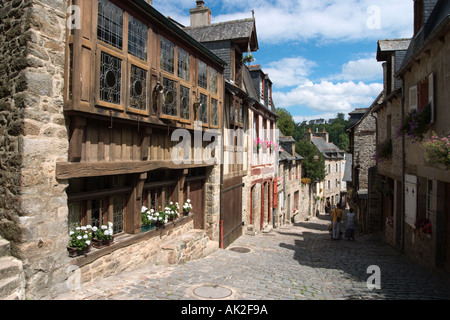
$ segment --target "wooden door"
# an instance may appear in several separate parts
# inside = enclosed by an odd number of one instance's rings
[[[235,241],[235,240],[241,236],[243,232],[242,225],[242,198],[243,186],[241,177],[237,177],[224,181],[223,199],[222,208],[223,230],[223,247],[225,248]]]
[[[446,182],[445,193],[445,200],[446,204],[445,206],[446,210],[445,215],[445,239],[444,266],[447,271],[450,272],[450,212],[448,208],[450,208],[450,184]]]
[[[205,229],[205,225],[204,202],[204,181],[200,180],[198,181],[190,181],[190,197],[193,208],[191,209],[194,213],[194,229]]]

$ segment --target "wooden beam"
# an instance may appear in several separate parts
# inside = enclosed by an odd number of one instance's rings
[[[169,160],[154,160],[150,161],[138,161],[116,162],[99,162],[89,163],[85,162],[77,163],[64,163],[60,162],[56,164],[56,179],[67,179],[85,177],[89,177],[113,175],[139,173],[143,173],[158,169],[185,169],[212,166],[205,163],[199,164],[176,164]]]

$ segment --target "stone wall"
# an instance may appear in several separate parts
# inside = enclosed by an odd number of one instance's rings
[[[1,143],[2,173],[6,183],[2,184],[1,219],[0,233],[7,239],[12,241],[12,252],[24,262],[24,270],[27,282],[27,298],[40,298],[65,276],[60,271],[67,261],[67,200],[65,192],[67,181],[55,181],[55,166],[57,161],[67,161],[68,139],[65,119],[63,115],[63,99],[66,23],[66,2],[62,0],[5,1],[1,10],[0,55],[2,72],[0,102],[2,139]]]

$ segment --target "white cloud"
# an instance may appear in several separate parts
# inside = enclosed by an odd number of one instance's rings
[[[349,61],[342,66],[342,69],[340,74],[330,76],[326,79],[334,80],[355,81],[371,81],[378,80],[382,79],[383,74],[382,67],[381,63],[377,61],[375,55],[371,55],[371,56],[367,58],[363,58]]]
[[[366,84],[362,82],[345,81],[347,82],[334,83],[330,81],[322,81],[319,83],[307,82],[288,92],[283,92],[277,91],[273,93],[274,102],[277,106],[282,108],[299,107],[306,107],[313,111],[318,113],[331,112],[335,113],[340,112],[349,112],[357,107],[369,107],[382,90],[382,84],[376,83]],[[299,113],[294,111],[290,113],[294,115]]]
[[[268,74],[271,80],[276,86],[278,88],[298,86],[300,84],[306,81],[308,76],[312,73],[312,69],[318,65],[313,61],[309,60],[302,57],[293,57],[289,58],[284,58],[278,61],[271,62],[263,67],[263,71]]]
[[[220,1],[214,0],[213,4],[211,0],[204,3],[213,9],[212,16],[213,22],[218,22],[251,17],[251,10],[255,11],[258,35],[260,42],[281,43],[287,41],[302,41],[314,39],[326,42],[331,41],[351,41],[367,39],[410,37],[412,33],[413,13],[412,9],[413,3],[409,0],[379,0],[375,2],[371,0],[348,0],[344,1],[334,0],[271,0],[254,1],[246,0],[226,0]],[[154,7],[165,15],[169,15],[186,25],[189,25],[189,10],[195,6],[195,2],[190,0],[153,0]]]

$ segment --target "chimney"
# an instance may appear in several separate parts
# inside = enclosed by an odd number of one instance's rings
[[[190,10],[191,18],[190,27],[198,27],[207,26],[211,24],[211,12],[209,8],[204,6],[204,1],[200,0],[196,0],[197,5],[196,8]]]

